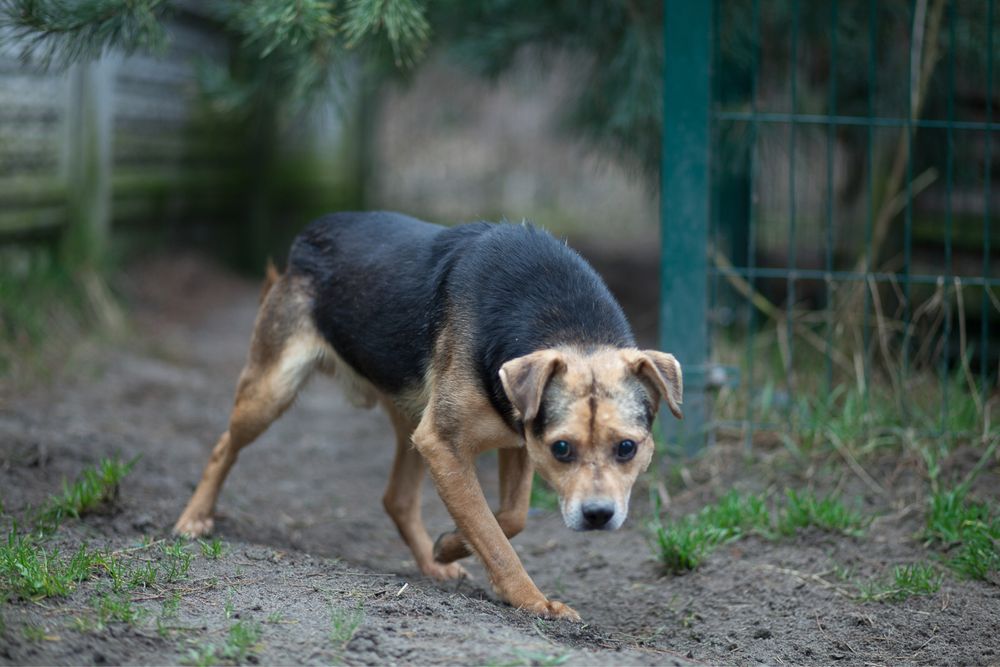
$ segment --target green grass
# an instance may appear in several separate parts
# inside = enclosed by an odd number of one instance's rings
[[[207,642],[189,648],[186,656],[181,662],[181,664],[188,665],[195,667],[209,667],[218,663],[217,655],[218,649],[214,644]]]
[[[101,554],[89,550],[85,544],[70,555],[62,555],[57,548],[49,548],[31,535],[20,534],[15,526],[9,530],[6,542],[0,545],[0,586],[10,594],[21,599],[36,600],[47,597],[68,595],[76,588],[77,584],[89,578],[101,562]]]
[[[870,521],[857,512],[850,510],[838,499],[831,496],[820,498],[811,493],[800,494],[790,488],[786,493],[785,507],[776,522],[778,531],[785,535],[794,535],[800,530],[812,527],[829,532],[838,533],[858,537],[862,536]]]
[[[833,365],[832,387],[826,387],[825,345],[796,342],[792,377],[788,379],[779,343],[784,333],[769,322],[756,331],[751,350],[747,349],[745,331],[736,326],[722,330],[713,342],[713,358],[722,365],[739,368],[740,385],[722,387],[713,403],[713,419],[738,423],[750,418],[763,439],[780,439],[797,458],[835,454],[839,459],[853,457],[863,461],[865,456],[912,450],[929,445],[950,453],[958,445],[976,443],[984,437],[1000,437],[1000,402],[981,403],[975,375],[967,366],[952,364],[948,375],[940,375],[940,350],[927,348],[911,358],[904,378],[898,337],[891,345],[893,358],[887,371],[881,351],[868,379],[863,378],[861,362],[865,354],[853,349],[861,339],[850,336],[833,342],[836,361]],[[810,331],[812,336],[826,336],[823,327],[810,327],[803,322],[795,338]],[[855,323],[853,312],[836,313],[837,318],[848,320],[845,335]]]
[[[532,484],[530,500],[530,507],[545,511],[555,511],[559,509],[559,500],[558,496],[544,480],[536,473]]]
[[[164,575],[167,582],[172,583],[186,579],[193,556],[187,549],[187,544],[182,540],[178,539],[172,543],[164,543],[161,547],[161,552],[164,558],[161,564],[161,570]]]
[[[732,490],[717,502],[704,508],[699,512],[685,517],[666,525],[657,519],[653,524],[654,553],[668,571],[678,573],[694,569],[720,544],[752,534],[757,534],[769,539],[796,534],[800,530],[811,527],[852,536],[861,536],[869,520],[850,510],[839,500],[833,497],[818,498],[812,493],[801,494],[790,489],[786,494],[784,506],[770,511],[763,495],[753,494],[742,495]]]
[[[251,653],[261,637],[261,628],[259,623],[241,620],[230,627],[220,651],[220,657],[241,664],[246,661],[247,656]]]
[[[751,494],[743,497],[733,490],[715,504],[704,508],[701,512],[684,517],[668,526],[658,523],[654,524],[656,545],[659,559],[669,571],[677,573],[696,568],[706,556],[720,544],[753,533],[770,534],[771,517],[762,496]]]
[[[29,624],[23,627],[22,631],[22,635],[26,641],[36,643],[44,641],[49,634],[47,630],[44,626]]]
[[[61,495],[52,496],[39,513],[36,519],[36,524],[40,529],[51,531],[56,529],[67,517],[78,518],[85,514],[96,510],[117,499],[120,482],[131,470],[137,461],[138,457],[124,463],[116,458],[102,459],[96,467],[84,469],[72,485],[63,480]]]
[[[262,632],[260,623],[241,619],[230,627],[222,643],[218,644],[206,641],[190,647],[182,663],[199,667],[206,667],[217,664],[220,660],[232,664],[244,664],[247,659],[258,647]]]
[[[123,593],[106,593],[95,597],[91,601],[91,606],[95,613],[95,622],[94,629],[99,630],[105,629],[109,623],[115,621],[133,625],[139,621],[143,615],[142,611],[133,604],[129,596]]]
[[[202,555],[211,560],[218,560],[223,554],[225,550],[225,546],[220,538],[215,538],[210,541],[198,540]]]
[[[44,248],[6,246],[0,250],[0,375],[22,359],[26,350],[33,355],[53,332],[65,339],[65,329],[76,329],[86,318],[85,295],[70,273],[60,263],[54,253]]]
[[[963,484],[951,490],[938,490],[931,494],[924,536],[929,546],[934,546],[944,551],[944,562],[959,574],[972,579],[985,580],[992,573],[1000,571],[1000,519],[986,504],[969,501],[967,486]]]
[[[330,619],[330,624],[328,636],[330,641],[340,650],[352,639],[363,622],[365,615],[360,604],[352,609],[343,609],[331,606]]]
[[[150,588],[156,583],[158,572],[157,564],[147,561],[138,562],[124,558],[113,553],[107,552],[98,555],[96,565],[102,568],[111,581],[112,590],[116,592],[129,591],[138,588]]]
[[[169,623],[175,620],[179,614],[179,607],[181,596],[179,592],[174,591],[171,595],[163,600],[160,613],[156,620],[156,629],[159,636],[164,638],[170,636],[171,627]]]
[[[896,601],[902,601],[914,596],[931,596],[939,590],[943,579],[943,574],[935,565],[924,563],[916,563],[903,566],[897,566],[893,568],[891,580],[887,581],[873,581],[859,586],[859,600],[867,602]]]
[[[35,531],[22,532],[16,523],[10,527],[5,541],[0,544],[0,589],[5,592],[4,599],[12,597],[30,600],[70,595],[81,582],[104,574],[110,580],[112,592],[117,593],[155,585],[159,569],[154,563],[133,560],[109,551],[92,550],[85,544],[65,555],[56,547],[48,546],[54,533],[66,518],[81,516],[115,499],[120,481],[134,466],[136,459],[124,463],[114,458],[101,460],[95,467],[85,469],[71,485],[64,481],[62,493],[51,496],[35,516]],[[127,615],[124,611],[120,614],[103,602],[104,616],[111,618]]]
[[[571,653],[551,654],[539,651],[529,651],[514,649],[516,659],[505,663],[499,663],[504,667],[557,667],[566,663],[571,658]]]

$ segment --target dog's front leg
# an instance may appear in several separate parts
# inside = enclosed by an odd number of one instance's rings
[[[510,539],[519,534],[525,527],[529,509],[533,474],[533,468],[526,447],[499,449],[498,454],[500,507],[494,515],[506,537]],[[455,530],[440,535],[434,546],[434,559],[440,563],[451,563],[456,560],[469,556],[471,552],[460,531]]]
[[[462,534],[482,560],[497,594],[512,605],[545,617],[581,620],[577,612],[561,602],[549,600],[540,592],[526,572],[520,560],[490,509],[476,476],[473,453],[439,437],[425,420],[413,434],[414,444],[424,457],[438,491]]]

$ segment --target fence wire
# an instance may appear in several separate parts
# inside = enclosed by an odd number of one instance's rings
[[[945,435],[961,427],[961,414],[972,403],[982,417],[997,390],[1000,304],[1000,279],[991,272],[998,222],[993,216],[993,137],[1000,127],[994,120],[996,3],[947,0],[836,2],[714,0],[706,26],[688,22],[689,29],[705,28],[710,42],[711,100],[707,111],[710,176],[707,194],[694,188],[686,197],[708,197],[710,218],[707,223],[709,355],[702,369],[695,353],[693,390],[715,396],[704,425],[688,425],[689,432],[738,434],[749,448],[760,434],[796,429],[795,412],[806,402],[834,401],[855,390],[867,403],[876,389],[883,390],[904,416],[936,409],[934,428]],[[669,322],[677,317],[669,272],[687,264],[670,239],[682,223],[672,218],[679,188],[670,189],[671,161],[700,154],[681,120],[693,113],[677,89],[686,82],[668,67],[681,45],[671,43],[670,21],[682,11],[678,3],[667,0],[664,154],[664,345],[674,348],[684,332]]]

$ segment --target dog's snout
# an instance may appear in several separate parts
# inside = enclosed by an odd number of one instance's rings
[[[604,528],[612,518],[615,512],[615,506],[613,502],[607,501],[587,501],[582,504],[581,508],[581,512],[586,523],[586,527],[592,529],[597,529]]]

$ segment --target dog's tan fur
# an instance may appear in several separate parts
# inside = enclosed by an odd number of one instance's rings
[[[513,605],[544,616],[580,619],[566,604],[545,598],[526,573],[509,540],[525,527],[534,468],[551,483],[565,504],[596,494],[627,503],[629,491],[638,474],[648,466],[653,450],[649,429],[639,424],[634,387],[637,382],[665,400],[678,417],[681,389],[680,367],[669,354],[611,347],[583,350],[570,347],[544,350],[508,362],[500,371],[504,389],[526,423],[531,421],[547,391],[562,408],[540,438],[528,430],[523,437],[510,428],[485,395],[474,372],[469,337],[459,313],[452,313],[435,346],[433,360],[422,385],[394,395],[382,394],[345,364],[316,330],[309,313],[309,286],[302,280],[269,272],[246,366],[240,376],[229,426],[216,445],[197,488],[174,529],[186,536],[203,536],[212,530],[212,516],[221,485],[241,449],[249,444],[285,411],[314,369],[336,374],[359,405],[381,404],[388,414],[396,434],[396,455],[383,502],[423,574],[444,580],[466,575],[456,561],[474,552],[482,559],[496,593]],[[420,489],[425,464],[457,527],[433,543],[421,520]],[[500,508],[491,512],[476,475],[475,457],[485,450],[499,449]],[[547,451],[553,439],[569,439],[578,446],[579,461],[574,466],[558,462]],[[615,462],[607,445],[628,438],[639,444],[638,454],[628,463]]]

